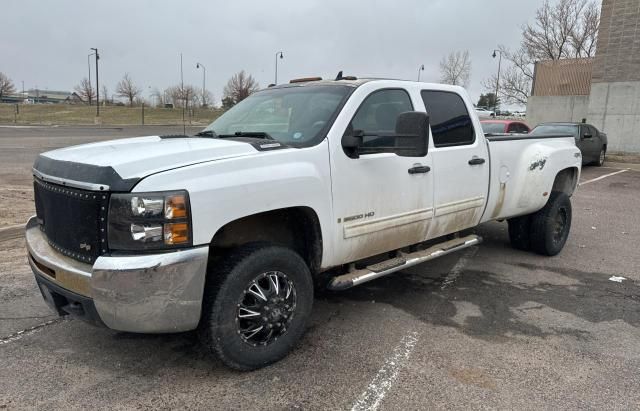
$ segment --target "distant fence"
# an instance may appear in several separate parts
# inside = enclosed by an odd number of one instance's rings
[[[91,124],[120,125],[180,125],[184,123],[188,125],[207,125],[224,112],[220,109],[192,108],[184,109],[184,121],[182,108],[159,108],[143,106],[130,107],[114,106],[100,106],[100,116],[96,117],[96,106],[57,104],[0,104],[0,124],[40,124],[44,125],[57,124],[75,124],[82,125]]]
[[[590,94],[593,65],[594,58],[580,58],[578,59],[568,59],[535,62],[534,77],[532,96],[557,96],[588,95]]]

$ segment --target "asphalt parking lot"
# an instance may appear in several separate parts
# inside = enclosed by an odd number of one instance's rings
[[[566,409],[631,409],[640,407],[640,186],[640,172],[616,167],[584,168],[579,189],[573,197],[573,227],[562,254],[549,258],[514,250],[509,247],[505,223],[488,223],[475,231],[485,239],[481,245],[342,292],[317,294],[309,330],[292,355],[274,365],[248,374],[229,370],[199,347],[194,334],[162,335],[136,335],[95,328],[73,319],[54,317],[42,300],[27,263],[22,238],[0,240],[0,370],[0,408],[98,408],[102,409],[159,408],[230,409],[467,409],[471,408]],[[18,205],[32,208],[16,214],[5,225],[15,224],[34,209],[29,196],[30,166],[37,151],[78,142],[156,132],[152,128],[105,131],[90,129],[70,131],[0,129],[0,189],[12,188],[0,198],[2,210],[11,209],[14,193],[22,193]]]

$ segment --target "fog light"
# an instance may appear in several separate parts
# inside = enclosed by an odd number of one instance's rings
[[[165,224],[164,229],[164,240],[165,244],[170,245],[189,243],[189,231],[187,223],[173,223],[171,224]]]
[[[162,236],[163,228],[161,224],[131,224],[130,228],[132,239],[136,241],[145,242],[158,241],[162,240]]]

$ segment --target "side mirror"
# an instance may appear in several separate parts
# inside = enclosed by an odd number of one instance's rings
[[[359,158],[360,151],[360,147],[362,146],[364,138],[364,130],[352,130],[344,134],[341,141],[343,148],[348,157],[356,159]]]
[[[592,134],[591,134],[587,132],[583,134],[583,137],[586,139],[592,138]]]
[[[400,156],[409,157],[422,157],[426,155],[428,150],[429,126],[429,118],[428,114],[423,112],[412,111],[402,113],[397,117],[395,129],[396,147],[395,153]]]
[[[408,157],[423,157],[427,154],[428,148],[429,126],[429,117],[426,113],[412,111],[399,114],[396,120],[395,129],[394,133],[388,133],[366,134],[363,130],[348,128],[342,138],[341,143],[346,155],[351,158],[358,159],[360,155],[380,153],[394,153],[399,156]],[[365,136],[369,138],[365,145]]]

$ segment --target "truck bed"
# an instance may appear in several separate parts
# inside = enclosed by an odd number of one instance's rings
[[[481,222],[503,219],[535,212],[544,206],[552,189],[555,176],[568,166],[576,171],[576,181],[579,176],[581,159],[579,151],[575,145],[574,137],[569,135],[546,135],[542,136],[505,134],[487,134],[486,138],[490,159],[490,179],[487,205],[482,218]]]

